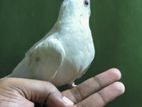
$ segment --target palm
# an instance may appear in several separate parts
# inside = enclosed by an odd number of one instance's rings
[[[35,102],[46,105],[45,107],[55,107],[104,107],[106,104],[114,99],[124,93],[124,85],[120,82],[115,82],[121,79],[121,75],[119,71],[115,69],[111,69],[103,73],[91,78],[77,86],[71,89],[66,90],[62,92],[61,92],[52,84],[48,82],[43,81],[26,79],[14,78],[5,78],[0,80],[0,106],[3,107],[35,107],[34,102]],[[62,98],[68,98],[68,100],[72,101],[72,104],[68,102],[64,99]]]

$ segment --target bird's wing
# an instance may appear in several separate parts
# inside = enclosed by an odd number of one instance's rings
[[[45,80],[49,80],[48,81],[52,80],[58,71],[58,69],[62,63],[64,59],[65,53],[64,49],[62,45],[58,39],[54,37],[50,37],[40,42],[33,47],[27,52],[25,58],[23,58],[28,60],[22,64],[20,64],[18,65],[22,67],[17,67],[18,69],[15,69],[25,73],[26,71],[22,71],[19,69],[24,68],[21,66],[24,65],[26,62],[26,66],[25,67],[28,68],[29,71],[27,71],[28,72],[32,72],[29,74],[32,74],[33,78]]]

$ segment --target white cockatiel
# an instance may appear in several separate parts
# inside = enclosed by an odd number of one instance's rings
[[[47,35],[38,42],[26,53],[25,57],[17,66],[9,76],[13,77],[17,77],[28,78],[44,80],[49,81],[54,84],[54,85],[59,86],[72,83],[75,80],[80,77],[84,74],[94,58],[95,52],[93,43],[92,36],[89,25],[89,20],[91,12],[90,9],[90,0],[64,0],[61,6],[61,7],[57,21],[53,27]]]

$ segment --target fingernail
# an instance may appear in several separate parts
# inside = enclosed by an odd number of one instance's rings
[[[66,105],[67,106],[71,106],[75,104],[71,101],[71,100],[66,97],[64,97],[62,98],[64,102]]]

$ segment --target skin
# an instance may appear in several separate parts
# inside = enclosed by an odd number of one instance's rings
[[[124,93],[125,89],[123,83],[119,82],[121,75],[120,71],[117,69],[113,68],[113,69],[108,70],[87,80],[79,85],[71,89],[66,90],[62,92],[59,91],[54,85],[49,82],[28,79],[14,78],[5,78],[0,80],[0,107],[35,107],[34,102],[40,103],[45,105],[45,107],[55,107],[104,107],[105,105]],[[70,99],[70,101],[68,101],[63,98],[65,98],[64,96],[69,99]]]

